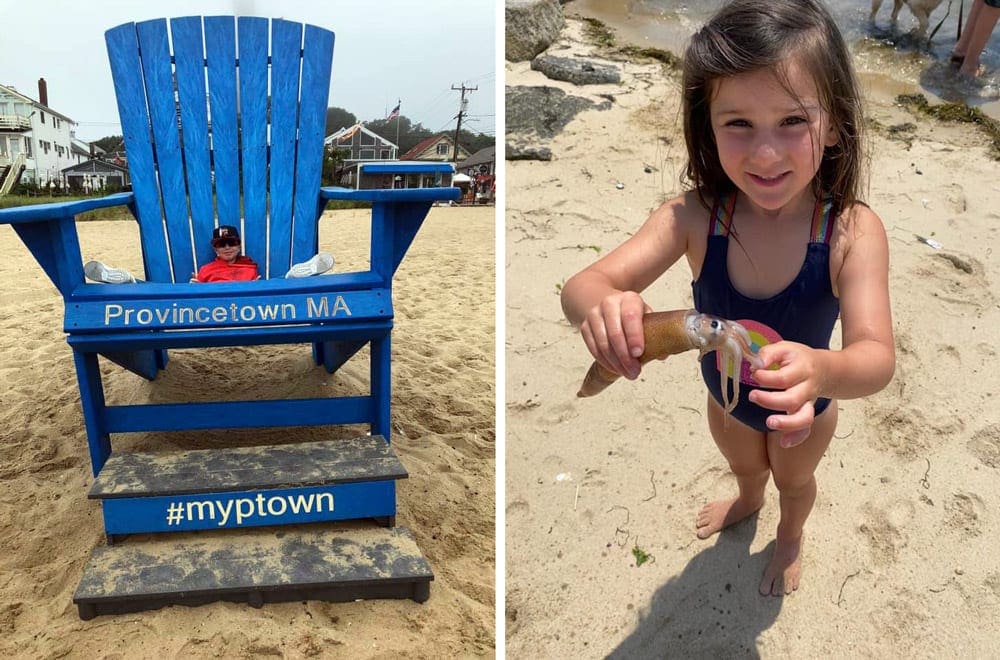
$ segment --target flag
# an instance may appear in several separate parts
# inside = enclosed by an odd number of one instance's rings
[[[394,109],[390,112],[385,121],[391,120],[398,117],[400,109],[401,102],[398,102]]]

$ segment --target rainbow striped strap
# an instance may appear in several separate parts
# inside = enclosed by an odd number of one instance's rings
[[[810,242],[817,243],[829,243],[834,223],[832,215],[833,205],[833,199],[829,197],[817,201],[813,213]]]
[[[709,230],[709,236],[728,236],[731,228],[736,199],[735,193],[730,193],[720,197],[716,201],[712,211]]]

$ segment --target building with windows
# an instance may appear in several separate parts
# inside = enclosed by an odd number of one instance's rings
[[[43,186],[65,186],[61,170],[83,161],[82,154],[74,153],[73,139],[76,124],[73,120],[49,107],[45,79],[38,79],[38,101],[11,87],[0,85],[0,168],[6,172],[21,172],[21,180]]]
[[[396,160],[398,156],[398,146],[367,128],[360,122],[352,126],[342,128],[325,138],[325,145],[328,150],[335,149],[343,151],[344,155],[343,163],[353,165],[363,161],[381,161]]]
[[[471,155],[468,151],[459,144],[457,158],[454,149],[454,140],[450,135],[443,133],[424,139],[403,155],[400,160],[439,161],[449,162],[465,160]]]

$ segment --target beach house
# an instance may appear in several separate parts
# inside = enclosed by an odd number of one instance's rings
[[[17,183],[17,179],[44,187],[63,187],[62,170],[79,162],[78,158],[73,152],[73,135],[76,125],[73,120],[49,107],[46,81],[41,77],[38,82],[38,100],[33,99],[13,87],[0,85],[0,178],[0,194],[5,194]]]

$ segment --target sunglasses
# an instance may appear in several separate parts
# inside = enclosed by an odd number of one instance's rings
[[[233,247],[237,247],[241,244],[239,239],[231,238],[220,238],[222,239],[217,239],[212,242],[213,247],[220,248]]]

